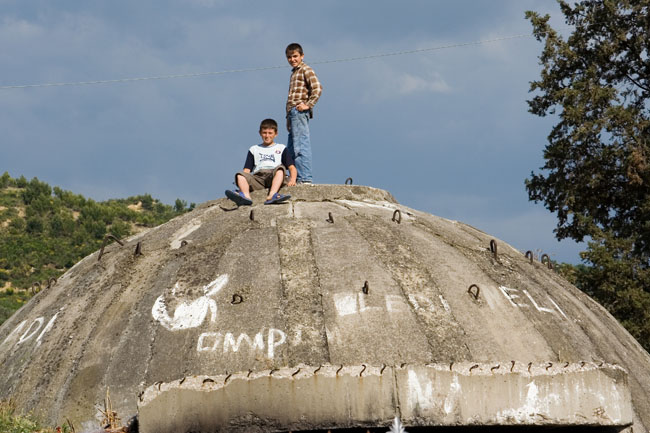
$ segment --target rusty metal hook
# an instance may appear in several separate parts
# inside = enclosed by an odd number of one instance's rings
[[[112,234],[107,234],[104,238],[100,252],[98,256],[98,260],[99,262],[102,256],[103,256],[105,247],[109,239],[113,239],[114,240],[122,246],[124,246],[124,243]]]
[[[48,283],[46,287],[48,289],[52,286],[56,284],[57,283],[57,279],[53,277],[52,277],[48,279]]]
[[[183,247],[187,245],[188,245],[188,241],[186,240],[182,240],[180,244],[181,247]]]
[[[363,286],[362,288],[362,292],[367,295],[369,292],[369,285],[368,281],[365,281]]]
[[[141,241],[137,243],[134,253],[134,257],[140,256],[144,255],[142,251],[142,243]]]
[[[479,365],[478,364],[474,364],[474,365],[470,367],[469,372],[471,375],[472,370],[479,367]]]
[[[497,256],[497,244],[496,240],[492,239],[491,241],[490,239],[490,251],[493,253],[495,261],[498,257]]]
[[[353,183],[353,179],[350,177],[348,177],[345,181],[345,185],[352,185]]]
[[[235,305],[239,304],[243,302],[243,298],[241,295],[237,294],[233,294],[231,304]]]
[[[392,221],[397,222],[399,225],[401,222],[401,211],[398,209],[396,209],[393,214],[392,219]]]
[[[478,285],[474,284],[470,285],[467,291],[470,294],[477,300],[478,300],[480,292],[480,289]],[[475,294],[472,290],[472,288],[476,288],[476,292]]]
[[[549,256],[547,255],[549,254],[543,254],[540,260],[543,265],[544,263],[544,259],[546,258],[547,265],[548,269],[553,269],[553,266]]]
[[[332,213],[330,212],[328,212],[328,219],[326,219],[326,221],[333,224],[334,223],[334,219]]]
[[[525,257],[528,258],[531,264],[533,263],[533,255],[532,251],[528,250],[525,254]]]

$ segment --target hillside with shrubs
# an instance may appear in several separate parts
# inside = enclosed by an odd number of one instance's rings
[[[53,187],[35,177],[28,181],[24,176],[13,178],[6,171],[0,178],[0,325],[15,311],[22,306],[39,287],[45,287],[53,278],[57,278],[81,259],[100,248],[106,235],[112,235],[121,239],[151,227],[156,226],[194,208],[193,203],[188,206],[185,201],[177,199],[173,206],[165,204],[147,194],[120,199],[114,199],[98,202],[58,187]]]

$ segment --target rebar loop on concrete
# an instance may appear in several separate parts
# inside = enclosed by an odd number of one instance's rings
[[[32,294],[36,294],[36,293],[40,292],[41,286],[40,282],[34,282],[31,287]],[[35,290],[35,287],[38,287],[38,291]]]
[[[401,222],[401,211],[398,209],[396,209],[393,214],[392,219],[392,221],[397,222],[399,225]]]
[[[140,256],[144,255],[142,251],[142,243],[141,241],[137,243],[134,253],[134,257]]]
[[[182,240],[180,244],[180,247],[184,247],[184,246],[188,245],[188,241],[186,240]]]
[[[363,377],[362,376],[367,367],[366,364],[362,364],[363,367],[359,374],[359,377]]]
[[[548,269],[553,269],[553,266],[549,256],[547,255],[549,254],[543,254],[540,260],[543,265],[544,263],[544,259],[546,259],[546,262]]]
[[[473,284],[471,285],[470,285],[467,291],[470,295],[471,295],[477,300],[478,300],[480,292],[480,289],[478,285],[474,284]],[[472,288],[476,288],[476,292],[474,293],[472,290]]]
[[[48,282],[46,288],[49,289],[49,288],[57,283],[57,279],[53,277],[52,277],[48,279]]]
[[[369,282],[367,281],[365,281],[363,286],[362,288],[362,292],[367,295],[369,292]]]
[[[252,221],[256,220],[255,219],[254,214],[254,210],[251,210],[249,215],[249,219]]]
[[[104,239],[98,256],[98,260],[99,262],[104,253],[104,250],[109,239],[113,239],[114,240],[122,246],[124,246],[124,243],[119,239],[113,235],[109,234],[104,237]]]
[[[490,239],[490,250],[493,254],[494,255],[494,259],[496,260],[498,259],[497,252],[497,244],[496,240],[492,239],[491,241]]]
[[[531,250],[527,250],[525,254],[525,257],[528,258],[531,264],[533,263],[533,254]]]
[[[237,294],[233,294],[231,304],[235,305],[239,304],[243,302],[243,298],[241,295]]]
[[[328,212],[328,219],[327,217],[326,221],[333,224],[334,223],[334,219],[332,213],[330,212]]]
[[[353,179],[350,177],[349,177],[344,181],[345,185],[352,185],[353,183]]]

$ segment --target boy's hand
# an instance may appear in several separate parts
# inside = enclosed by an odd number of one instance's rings
[[[302,102],[296,106],[296,109],[299,111],[304,111],[309,110],[310,107],[306,104],[306,103]]]
[[[294,179],[295,180],[290,179],[287,183],[287,186],[295,186],[296,184],[296,180]]]

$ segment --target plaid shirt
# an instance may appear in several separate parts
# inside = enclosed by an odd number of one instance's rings
[[[287,113],[292,108],[303,102],[307,104],[312,109],[322,93],[322,87],[313,69],[301,61],[299,65],[292,69],[292,73],[290,79],[290,84],[286,107]]]

